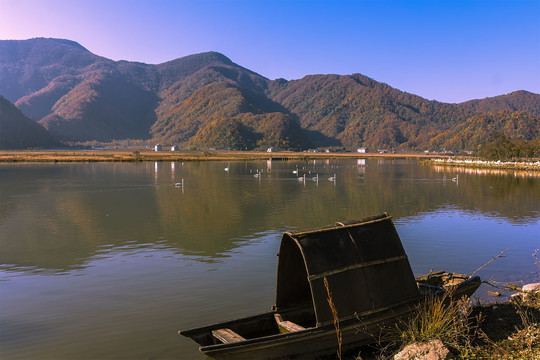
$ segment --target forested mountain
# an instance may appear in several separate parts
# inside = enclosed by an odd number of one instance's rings
[[[47,148],[61,145],[47,131],[45,128],[26,116],[14,105],[2,96],[0,96],[0,149],[14,149],[39,148]]]
[[[423,146],[434,135],[459,123],[472,113],[457,106],[431,101],[403,92],[359,74],[342,76],[336,75],[311,75],[299,80],[270,82],[268,94],[273,100],[281,104],[299,118],[303,128],[322,134],[333,142],[342,144],[346,147],[351,148],[364,145],[383,148],[394,147],[415,148]]]
[[[456,104],[440,103],[409,94],[359,74],[347,75],[310,75],[298,80],[270,80],[233,62],[224,55],[213,52],[192,55],[155,65],[124,61],[113,61],[93,54],[79,44],[68,40],[39,38],[19,41],[0,41],[0,93],[17,106],[25,114],[44,126],[58,139],[65,141],[110,141],[114,139],[139,139],[186,146],[246,149],[273,147],[280,149],[304,149],[309,147],[342,146],[351,149],[361,146],[402,149],[427,149],[452,148],[456,150],[473,149],[477,144],[473,141],[457,140],[460,136],[455,129],[476,132],[467,138],[482,138],[486,132],[504,132],[516,137],[526,138],[540,115],[540,95],[522,91],[496,97]],[[489,122],[490,126],[478,125],[482,122]],[[513,124],[513,131],[508,131],[509,123]]]
[[[476,100],[472,100],[459,104],[463,108],[479,113],[499,112],[503,110],[524,111],[536,116],[540,116],[540,106],[539,95],[526,91],[521,90],[510,93],[510,94]]]
[[[482,113],[474,115],[462,123],[453,128],[439,134],[431,140],[430,144],[432,148],[445,148],[451,150],[459,150],[463,149],[478,150],[481,145],[494,134],[499,134],[511,139],[518,140],[531,140],[540,136],[540,117],[535,116],[528,112],[504,110],[496,113]]]
[[[153,93],[142,88],[128,81],[116,71],[100,71],[88,73],[82,81],[60,98],[51,108],[52,112],[39,120],[55,137],[62,140],[79,141],[91,140],[108,141],[115,139],[140,138],[148,138],[149,129],[155,121],[155,115],[154,110],[159,98]]]

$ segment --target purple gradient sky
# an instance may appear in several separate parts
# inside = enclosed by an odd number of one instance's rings
[[[122,59],[156,64],[191,54],[212,50],[221,52],[237,63],[271,79],[280,78],[297,79],[309,74],[332,73],[343,74],[360,73],[404,91],[445,102],[458,102],[524,90],[540,93],[540,0],[439,0],[419,1],[401,0],[311,1],[293,0],[276,1],[254,0],[194,0],[190,1],[142,0],[0,0],[0,39],[26,39],[34,37],[54,37],[74,40],[96,54],[116,60]]]

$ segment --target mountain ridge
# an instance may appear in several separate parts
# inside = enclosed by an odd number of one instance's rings
[[[450,131],[479,114],[494,114],[481,120],[492,119],[497,126],[490,131],[503,131],[504,121],[523,122],[524,126],[517,124],[514,135],[523,138],[528,136],[520,132],[533,126],[535,130],[540,126],[540,95],[522,90],[499,96],[453,104],[430,100],[402,91],[358,73],[347,75],[325,74],[309,75],[296,80],[270,79],[237,64],[223,54],[213,51],[190,55],[155,65],[123,60],[115,61],[94,54],[73,40],[44,38],[26,40],[0,40],[0,93],[27,115],[47,128],[58,139],[65,141],[110,141],[116,139],[138,139],[168,143],[179,143],[185,146],[238,148],[245,149],[272,147],[284,149],[298,149],[310,147],[335,146],[353,149],[360,146],[401,149],[426,149],[449,144],[441,137],[457,135]],[[455,150],[465,150],[466,142],[454,141]],[[480,120],[476,118],[471,123],[478,124]]]

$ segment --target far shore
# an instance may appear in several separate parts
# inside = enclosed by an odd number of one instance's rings
[[[447,166],[464,168],[512,170],[540,171],[540,159],[533,159],[518,161],[489,161],[476,158],[452,158],[448,157],[444,158],[440,157],[420,160],[422,164],[436,166]]]
[[[6,150],[0,151],[0,162],[120,162],[157,161],[227,161],[250,160],[303,160],[326,159],[342,159],[371,158],[375,157],[388,159],[409,158],[427,159],[442,156],[433,154],[415,153],[364,153],[342,152],[297,152],[285,151],[281,152],[251,151],[223,151],[217,150],[209,151],[155,151],[148,149],[141,150],[127,149],[85,150],[74,150],[65,149],[61,150]]]
[[[283,151],[279,152],[251,151],[204,150],[156,151],[150,149],[98,149],[94,150],[70,149],[48,150],[0,150],[0,163],[37,163],[112,162],[178,162],[201,161],[236,161],[259,160],[293,160],[358,159],[374,158],[387,159],[417,159],[422,164],[430,166],[445,166],[507,170],[540,171],[540,159],[508,162],[494,161],[485,161],[472,157],[465,158],[443,154],[417,152],[403,153],[369,153],[347,152],[301,152]]]

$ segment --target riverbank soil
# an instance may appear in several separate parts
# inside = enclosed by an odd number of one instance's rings
[[[532,304],[503,303],[488,305],[478,306],[474,308],[473,313],[481,316],[480,328],[481,332],[474,343],[475,358],[488,359],[492,358],[511,359],[540,359],[540,307],[538,303]]]
[[[527,302],[519,301],[512,301],[488,304],[478,304],[473,307],[469,317],[471,324],[469,334],[463,334],[464,343],[461,349],[450,349],[455,359],[511,359],[536,360],[540,359],[540,296]],[[407,344],[381,342],[369,346],[365,346],[342,355],[342,360],[374,360],[393,359],[394,355]],[[325,358],[325,360],[338,359],[338,356]]]

